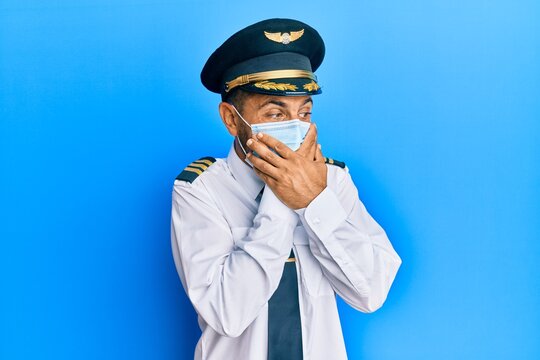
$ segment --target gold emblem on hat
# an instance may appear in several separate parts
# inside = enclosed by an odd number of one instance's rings
[[[304,33],[304,29],[302,29],[298,31],[292,31],[289,33],[285,32],[285,33],[278,32],[274,33],[269,33],[271,32],[264,31],[265,36],[269,39],[275,42],[281,43],[286,45],[299,39]]]
[[[320,87],[319,85],[312,80],[311,82],[303,85],[303,89],[309,91],[317,91]]]
[[[291,91],[295,91],[297,90],[297,86],[287,83],[277,83],[269,81],[261,81],[253,84],[255,87],[260,88],[266,90],[275,90],[284,91],[288,90]]]

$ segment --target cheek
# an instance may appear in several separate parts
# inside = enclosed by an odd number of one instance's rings
[[[240,126],[238,130],[238,136],[244,145],[251,136],[251,129],[248,127],[244,125],[245,126]]]

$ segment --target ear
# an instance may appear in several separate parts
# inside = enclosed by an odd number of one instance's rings
[[[236,113],[231,104],[222,101],[219,105],[219,113],[221,118],[229,133],[233,136],[238,136],[238,126],[237,122]]]

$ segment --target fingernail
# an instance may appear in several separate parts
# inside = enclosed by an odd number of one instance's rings
[[[262,133],[258,133],[256,136],[258,137],[256,138],[262,139],[263,138],[263,134]]]
[[[253,142],[253,140],[252,139],[248,139],[246,143],[249,147]]]

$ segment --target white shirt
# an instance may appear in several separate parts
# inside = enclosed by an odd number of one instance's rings
[[[295,254],[298,277],[303,353],[305,360],[347,359],[336,302],[335,293],[353,307],[363,312],[373,312],[384,303],[401,261],[383,230],[368,213],[360,200],[347,168],[328,165],[327,186],[305,209],[294,211],[285,206],[267,186],[259,203],[256,199],[264,185],[249,166],[238,157],[233,146],[227,158],[219,159],[195,179],[192,183],[176,180],[173,188],[171,231],[173,256],[182,284],[198,315],[198,320],[202,333],[195,350],[194,360],[267,360],[268,310],[267,303],[278,286],[286,260],[292,248]]]

